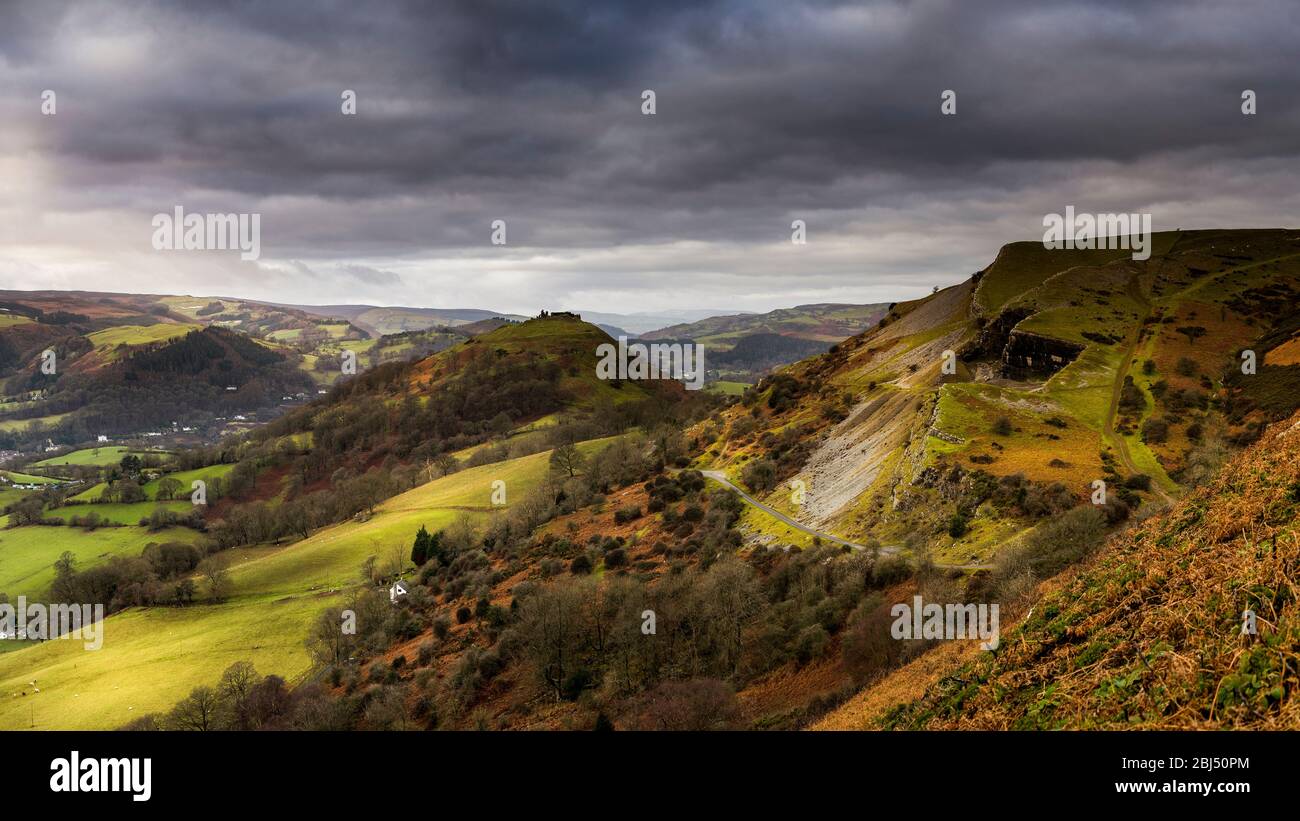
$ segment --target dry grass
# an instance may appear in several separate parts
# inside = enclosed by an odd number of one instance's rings
[[[941,729],[1122,728],[1167,729],[1300,729],[1300,616],[1297,595],[1300,578],[1300,416],[1273,427],[1258,444],[1232,461],[1214,483],[1192,494],[1167,513],[1122,536],[1058,592],[1045,596],[1022,625],[1005,634],[1001,650],[960,667],[920,698],[885,715],[882,726]],[[1250,609],[1258,615],[1258,635],[1241,635],[1242,611]]]

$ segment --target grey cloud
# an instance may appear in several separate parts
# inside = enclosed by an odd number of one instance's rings
[[[1268,224],[1294,213],[1295,195],[1284,185],[1300,144],[1295,52],[1300,12],[1287,0],[1226,4],[1206,2],[815,2],[601,3],[483,0],[424,3],[9,3],[0,37],[0,110],[16,131],[0,142],[0,163],[36,155],[42,172],[28,171],[46,213],[149,214],[179,202],[199,210],[262,212],[264,258],[302,261],[325,286],[429,299],[440,275],[452,292],[470,295],[477,283],[516,278],[511,290],[484,288],[478,304],[517,311],[503,302],[590,294],[610,311],[637,307],[649,277],[674,300],[707,283],[716,290],[707,302],[752,308],[893,288],[918,294],[985,264],[1001,242],[1032,237],[1042,213],[1070,204],[1095,210],[1153,209],[1156,218],[1227,226]],[[289,301],[304,301],[301,272],[287,262],[254,286]],[[796,217],[808,220],[812,241],[804,263],[770,253]],[[40,119],[34,101],[43,87],[61,93],[58,117]],[[508,220],[511,248],[488,246],[489,223]],[[951,87],[959,96],[957,117],[939,116],[939,93]],[[1259,93],[1259,115],[1242,117],[1239,96],[1246,87]],[[341,115],[339,92],[357,90],[358,116]],[[658,114],[640,115],[640,91],[658,92]],[[115,251],[96,244],[85,253],[109,260]]]

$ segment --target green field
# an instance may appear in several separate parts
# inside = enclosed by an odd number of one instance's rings
[[[738,382],[734,381],[719,380],[709,384],[707,390],[721,394],[731,396],[738,396],[743,395],[744,391],[750,387],[749,383]]]
[[[61,480],[54,478],[12,471],[0,471],[0,475],[7,477],[12,482],[18,484],[60,484]]]
[[[102,466],[119,463],[128,452],[129,448],[122,446],[105,446],[79,450],[60,456],[53,457],[33,463],[33,466],[40,467],[63,465],[85,465]]]
[[[341,595],[341,588],[358,583],[360,563],[373,554],[382,562],[396,551],[405,558],[416,530],[423,524],[433,529],[444,527],[461,514],[479,518],[489,515],[493,480],[506,481],[508,502],[518,500],[544,480],[549,470],[549,453],[540,453],[503,463],[482,466],[446,476],[386,501],[367,522],[351,521],[318,530],[309,539],[283,547],[262,546],[231,551],[234,595],[226,604],[130,609],[106,619],[103,648],[91,653],[74,641],[53,641],[0,654],[0,730],[30,726],[34,707],[37,729],[104,729],[119,726],[144,713],[165,710],[199,684],[212,684],[231,662],[251,660],[260,672],[293,679],[307,672],[309,661],[303,642],[312,618]],[[7,553],[10,538],[23,531],[71,531],[67,528],[25,528],[0,533],[0,558]],[[603,438],[579,446],[590,454],[613,440]],[[45,544],[43,560],[64,546]],[[42,692],[30,693],[33,679]]]
[[[497,480],[505,481],[508,503],[521,497],[544,481],[549,469],[549,451],[511,460],[467,469],[422,485],[386,501],[367,523],[347,522],[322,529],[304,541],[268,553],[259,549],[231,569],[238,594],[281,594],[339,587],[355,582],[360,564],[372,554],[384,563],[396,548],[405,556],[417,530],[423,525],[431,531],[444,528],[462,514],[481,519],[491,512],[492,483]],[[614,441],[610,438],[583,443],[579,448],[588,454]]]
[[[261,673],[274,673],[294,679],[306,671],[310,662],[303,642],[310,620],[334,599],[321,596],[303,596],[278,600],[267,599],[238,605],[134,608],[112,616],[103,622],[103,647],[90,652],[76,639],[51,641],[0,655],[0,729],[112,729],[146,713],[166,710],[194,686],[214,683],[226,667],[237,661],[251,661]],[[42,692],[34,693],[33,680]]]
[[[113,349],[120,345],[140,345],[165,341],[182,336],[199,327],[194,325],[165,323],[146,326],[134,325],[122,325],[109,328],[89,334],[87,337],[97,349]]]
[[[8,505],[18,501],[36,491],[30,491],[20,490],[5,486],[0,486],[0,510]],[[0,517],[0,528],[6,522],[2,521],[8,517]]]
[[[187,471],[173,472],[147,483],[141,487],[149,499],[155,499],[159,483],[165,478],[171,478],[181,483],[181,489],[178,493],[183,494],[187,499],[192,489],[191,483],[195,480],[200,480],[208,482],[215,478],[224,477],[234,468],[234,464],[219,464]]]
[[[193,470],[173,472],[145,483],[141,488],[149,500],[156,499],[159,483],[165,478],[173,478],[181,484],[181,488],[176,497],[184,502],[192,491],[192,481],[199,480],[210,481],[214,478],[223,477],[233,469],[234,464],[219,464]],[[96,501],[107,487],[107,483],[100,482],[70,497],[68,501],[74,503]]]
[[[181,501],[122,503],[84,504],[69,505],[46,511],[45,518],[67,521],[74,517],[86,517],[92,512],[97,513],[102,519],[119,524],[137,525],[140,520],[147,517],[160,506],[177,513],[188,514],[193,506],[187,499]]]
[[[12,599],[19,595],[38,596],[46,592],[54,577],[53,564],[65,550],[72,552],[79,568],[85,568],[114,556],[138,556],[148,543],[173,541],[194,542],[200,534],[187,528],[173,528],[151,533],[139,527],[104,528],[91,532],[63,526],[25,526],[19,528],[0,530],[0,590]]]

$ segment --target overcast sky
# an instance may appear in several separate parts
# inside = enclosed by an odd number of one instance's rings
[[[1003,242],[1041,238],[1043,214],[1065,210],[1151,212],[1156,227],[1296,227],[1300,201],[1299,4],[1291,0],[1236,2],[663,2],[304,2],[100,3],[0,0],[0,286],[229,295],[305,303],[337,302],[486,308],[527,314],[543,307],[624,312],[697,308],[763,310],[802,303],[893,301],[957,282],[988,263]],[[154,251],[150,219],[179,205],[188,211],[261,214],[261,259],[241,262],[236,251]],[[506,220],[507,245],[490,244],[492,221]],[[1258,114],[1241,114],[1242,90],[1257,92]],[[789,242],[794,219],[807,222],[807,245]],[[357,92],[356,116],[341,113],[343,90]],[[955,116],[939,111],[945,89],[957,92]],[[656,92],[656,114],[641,113],[644,89]],[[44,90],[55,91],[56,114],[41,113]]]

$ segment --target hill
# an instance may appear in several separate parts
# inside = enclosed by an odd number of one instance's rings
[[[887,305],[810,304],[758,314],[740,314],[710,317],[692,323],[673,325],[642,334],[642,339],[694,341],[705,345],[707,363],[712,377],[726,381],[752,382],[775,369],[825,350],[832,345],[869,328],[885,314]]]
[[[422,525],[440,529],[465,516],[486,520],[491,514],[492,481],[505,477],[515,498],[522,500],[546,476],[546,454],[542,453],[501,464],[488,465],[435,480],[385,501],[363,522],[349,521],[322,529],[293,545],[259,546],[229,552],[232,596],[220,602],[202,600],[189,606],[159,605],[126,609],[105,620],[103,648],[87,654],[78,642],[49,642],[0,656],[0,726],[69,729],[114,729],[150,711],[165,710],[194,687],[211,681],[236,660],[252,661],[261,672],[296,680],[306,673],[312,663],[304,640],[314,619],[363,582],[358,570],[369,556],[388,564],[395,550],[404,562],[412,535]],[[35,564],[36,537],[55,531],[71,540],[81,534],[61,528],[23,528],[0,533],[1,554],[11,557],[0,562],[0,581],[11,595],[43,593],[54,575],[48,564]],[[75,541],[79,559],[89,559],[92,551],[109,549],[124,557],[138,554],[146,539],[133,528],[101,530]],[[608,443],[593,442],[582,446],[589,453]],[[38,696],[27,683],[34,679],[40,688]],[[152,541],[177,538],[166,532]]]
[[[261,671],[296,679],[312,665],[305,639],[328,608],[374,595],[377,586],[408,569],[411,539],[420,527],[450,534],[494,529],[501,545],[527,534],[536,504],[556,498],[550,485],[559,464],[582,465],[622,442],[599,434],[639,423],[649,425],[689,399],[677,384],[611,383],[596,379],[596,345],[610,340],[599,328],[565,316],[551,316],[498,328],[417,361],[388,362],[335,386],[327,395],[222,448],[177,454],[171,464],[184,469],[142,482],[134,493],[145,501],[91,503],[119,485],[113,465],[103,466],[106,480],[46,510],[43,525],[25,524],[4,532],[0,540],[24,547],[10,584],[57,588],[78,601],[108,596],[112,613],[103,627],[112,640],[88,662],[75,644],[49,642],[0,656],[0,680],[9,696],[0,702],[0,726],[28,721],[44,727],[114,727],[151,710],[162,710],[236,661],[253,661]],[[189,501],[164,501],[163,481],[173,480],[172,494],[198,476],[208,482],[210,494],[203,551],[226,568],[219,587],[202,565],[181,563],[178,574],[162,576],[160,547],[143,542],[144,527],[93,530],[51,524],[96,512],[106,521],[130,520],[162,507],[184,513]],[[57,554],[36,550],[54,533],[77,561],[70,573],[51,566]],[[554,443],[571,455],[559,463],[547,452]],[[41,701],[32,704],[29,680],[39,681]],[[528,452],[512,458],[498,449],[522,447]],[[237,461],[188,469],[218,457]],[[172,545],[168,555],[186,556],[183,545]]]
[[[873,328],[759,383],[721,422],[700,466],[726,470],[737,481],[751,480],[767,502],[805,522],[847,536],[931,548],[937,560],[961,563],[987,561],[1001,544],[1034,525],[1047,509],[1090,495],[1095,481],[1106,481],[1112,501],[1127,508],[1165,501],[1202,478],[1226,447],[1248,443],[1264,423],[1294,409],[1295,398],[1280,401],[1297,372],[1278,351],[1294,337],[1300,267],[1300,233],[1285,231],[1205,231],[1157,235],[1151,260],[1110,259],[1092,252],[1044,253],[1040,244],[1017,243],[1004,247],[993,264],[961,284],[920,300],[897,305]],[[999,511],[993,487],[998,483],[1022,483],[1033,501]],[[1251,377],[1240,374],[1241,351],[1249,349],[1264,363]],[[801,481],[807,489],[802,505],[792,505],[786,482]]]
[[[853,700],[824,720],[824,727],[882,727],[904,729],[1295,729],[1300,726],[1299,615],[1294,589],[1300,549],[1295,535],[1300,513],[1300,415],[1274,425],[1262,439],[1234,459],[1216,479],[1198,488],[1167,512],[1117,537],[1094,559],[1044,594],[1014,629],[1005,630],[997,651],[949,661],[946,673],[925,687],[926,693],[891,708],[870,707],[867,695]],[[1253,634],[1243,631],[1246,610],[1257,616]],[[899,689],[887,679],[878,689]]]
[[[203,328],[160,322],[160,332],[134,333],[140,326],[120,326],[83,336],[68,335],[53,345],[57,366],[53,374],[42,372],[39,357],[9,378],[5,392],[28,398],[9,403],[8,418],[28,425],[12,433],[15,442],[51,438],[63,443],[94,441],[98,434],[125,435],[152,429],[212,423],[216,419],[278,406],[284,395],[305,390],[311,382],[287,357],[240,334],[217,327]],[[56,413],[59,421],[33,427],[30,422],[43,422]],[[68,331],[74,335],[80,326],[71,324]]]
[[[610,338],[597,327],[562,313],[493,328],[415,361],[391,361],[337,383],[323,397],[216,449],[174,454],[175,467],[193,470],[231,463],[206,521],[211,550],[233,563],[228,590],[201,571],[193,604],[159,581],[155,599],[111,617],[127,637],[116,661],[71,667],[61,648],[25,648],[18,653],[64,690],[93,685],[99,707],[60,704],[61,721],[99,727],[131,705],[158,712],[136,726],[180,726],[194,699],[168,701],[123,684],[121,669],[142,664],[169,681],[168,700],[187,686],[213,686],[229,662],[246,661],[297,681],[258,680],[278,691],[275,710],[225,726],[334,729],[471,728],[798,728],[812,726],[1032,726],[1137,725],[1292,726],[1293,662],[1273,640],[1293,644],[1287,532],[1298,504],[1288,449],[1267,425],[1295,414],[1300,328],[1300,231],[1180,231],[1157,235],[1152,259],[1052,252],[1025,242],[1006,245],[984,271],[923,299],[891,305],[872,327],[763,378],[737,397],[683,391],[678,383],[599,380],[595,348]],[[890,636],[892,604],[915,597],[1005,605],[1002,650],[981,659],[971,642],[899,641]],[[1249,604],[1267,629],[1231,662],[1231,634],[1209,634]],[[142,567],[110,561],[86,580],[119,574],[119,590]],[[19,668],[0,657],[0,683],[21,685]],[[183,660],[157,642],[180,638],[193,652]],[[337,630],[345,608],[359,617],[356,635]],[[262,622],[276,624],[261,642],[244,635]],[[389,586],[401,575],[407,594],[391,602]],[[1224,459],[1266,437],[1224,472]],[[1138,629],[1169,637],[1148,645]]]
[[[14,433],[13,446],[31,446],[52,438],[62,444],[84,443],[88,432],[69,418],[81,415],[75,392],[50,387],[66,376],[78,384],[113,378],[111,364],[165,343],[178,342],[192,330],[213,328],[245,335],[279,356],[265,358],[247,350],[243,358],[266,370],[262,382],[275,387],[254,397],[242,392],[228,399],[240,401],[217,403],[187,392],[175,398],[185,406],[162,422],[206,420],[299,404],[345,375],[345,359],[360,370],[403,359],[417,359],[460,342],[469,335],[496,327],[490,320],[461,332],[438,326],[374,336],[343,316],[233,298],[53,291],[0,291],[0,376],[5,401],[0,402],[0,432]],[[197,423],[183,437],[170,427],[162,433],[171,445],[210,441],[230,431],[226,424]],[[160,426],[159,420],[142,419],[128,431],[119,427],[91,432],[137,436]],[[42,379],[38,371],[45,350],[55,351],[56,379]],[[285,374],[281,363],[296,368],[305,379]]]
[[[493,319],[523,320],[527,317],[479,309],[450,309],[397,306],[345,305],[294,305],[270,303],[276,307],[288,309],[323,318],[336,317],[343,318],[373,336],[377,336],[442,327],[452,328]]]
[[[699,342],[712,343],[710,350],[728,350],[739,338],[758,333],[766,333],[832,344],[859,333],[873,325],[886,312],[887,306],[883,304],[858,305],[827,303],[802,305],[758,314],[746,313],[711,317],[688,323],[668,326],[641,334],[643,339],[688,339]]]

